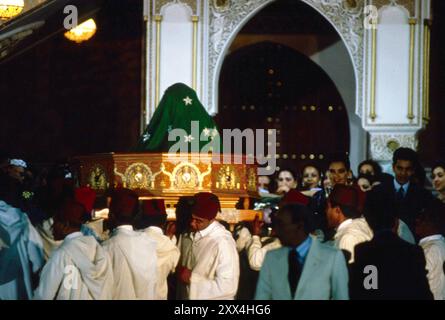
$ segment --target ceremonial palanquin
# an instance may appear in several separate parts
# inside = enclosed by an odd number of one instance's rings
[[[84,156],[80,156],[73,159],[73,166],[76,170],[78,177],[81,186],[90,186],[99,194],[103,194],[109,188],[124,187],[136,191],[141,199],[164,198],[170,218],[174,216],[174,207],[180,197],[191,195],[202,191],[211,192],[217,195],[220,199],[222,210],[220,218],[228,222],[233,223],[243,220],[251,220],[257,212],[250,210],[236,210],[235,206],[241,198],[257,198],[257,166],[251,163],[246,156],[237,156],[239,164],[235,164],[235,155],[230,157],[230,164],[223,163],[223,156],[216,158],[211,155],[191,154],[181,156],[167,153],[107,153]]]
[[[77,157],[74,161],[81,186],[89,186],[99,193],[111,188],[123,187],[135,190],[141,199],[164,198],[169,216],[174,219],[174,207],[180,196],[190,196],[200,192],[212,192],[218,196],[222,207],[220,218],[230,223],[253,219],[257,212],[250,210],[237,210],[236,205],[241,199],[257,198],[257,169],[253,158],[232,154],[220,155],[221,141],[216,124],[199,100],[194,90],[183,83],[176,83],[166,90],[152,118],[138,141],[133,153],[111,153]],[[249,209],[249,201],[243,201],[238,207]],[[177,151],[178,144],[185,148]]]

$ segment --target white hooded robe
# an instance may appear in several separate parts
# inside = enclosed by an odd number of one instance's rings
[[[60,247],[54,250],[50,258],[42,271],[39,287],[36,289],[34,299],[43,300],[107,300],[112,298],[113,282],[113,275],[111,263],[109,256],[93,236],[85,236],[80,232],[75,232],[66,237]]]

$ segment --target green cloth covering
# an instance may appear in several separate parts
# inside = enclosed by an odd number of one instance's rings
[[[200,152],[206,144],[208,147],[214,145],[212,151],[217,152],[221,145],[218,131],[215,122],[205,109],[199,100],[196,93],[193,89],[182,83],[177,83],[167,88],[150,122],[144,131],[134,151],[168,152],[171,151],[171,147],[180,141],[183,145],[188,145],[188,152]],[[170,131],[176,129],[184,129],[184,134],[179,135],[172,141],[168,141]],[[200,124],[196,127],[197,129],[192,130],[192,121],[196,121]],[[207,140],[201,142],[200,137]],[[177,152],[178,150],[172,151]]]

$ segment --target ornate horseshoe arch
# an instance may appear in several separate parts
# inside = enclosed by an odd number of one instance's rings
[[[225,0],[225,6],[221,7],[215,6],[215,1],[211,1],[210,5],[209,20],[209,59],[208,74],[209,84],[207,93],[209,110],[213,112],[217,112],[218,90],[218,84],[220,71],[227,51],[237,34],[246,23],[261,10],[266,6],[276,0],[239,0],[235,1]],[[360,117],[362,116],[362,94],[363,54],[363,39],[364,35],[363,18],[363,12],[364,0],[351,1],[337,0],[300,0],[316,10],[334,27],[344,43],[349,53],[354,70],[356,86],[356,93],[355,97],[356,105],[355,113]]]

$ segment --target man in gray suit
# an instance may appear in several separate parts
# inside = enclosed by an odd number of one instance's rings
[[[283,206],[278,212],[274,222],[276,232],[281,242],[284,247],[268,252],[260,272],[259,279],[256,290],[255,299],[260,300],[327,300],[331,299],[342,300],[349,300],[348,285],[348,271],[344,256],[340,250],[319,242],[316,238],[309,235],[311,230],[310,213],[306,206],[292,204]]]

